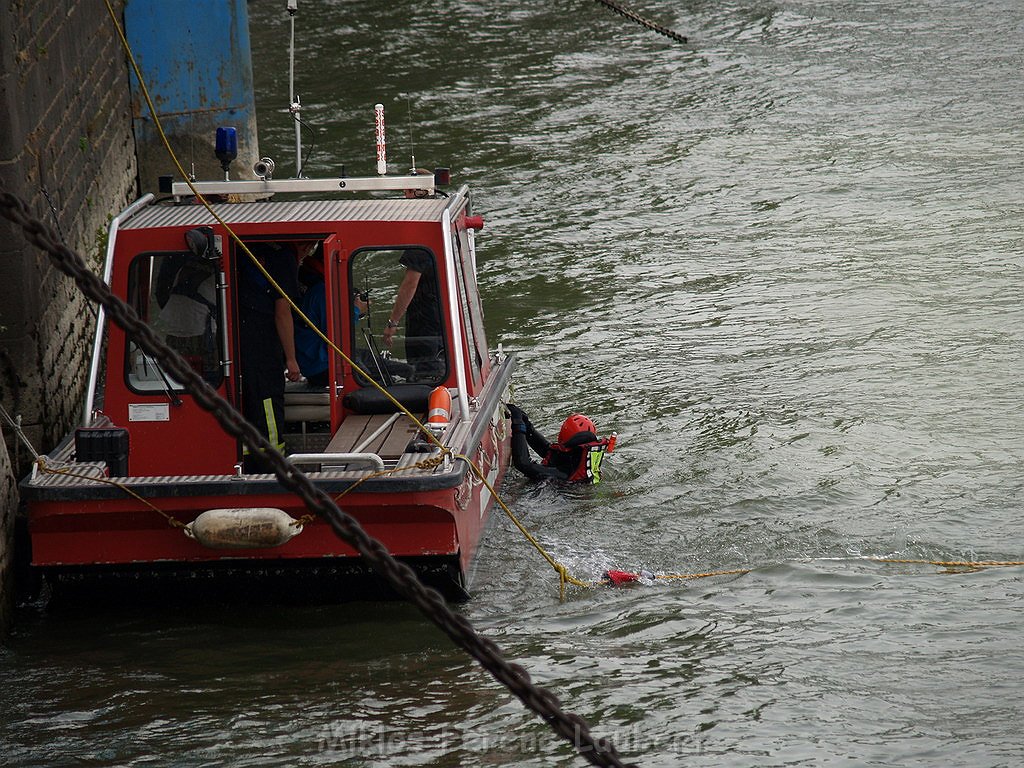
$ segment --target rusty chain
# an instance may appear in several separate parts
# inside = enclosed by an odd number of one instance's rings
[[[248,448],[264,454],[281,484],[301,498],[309,510],[327,520],[337,535],[357,551],[374,570],[399,594],[414,605],[458,646],[470,655],[529,709],[541,717],[555,732],[570,743],[592,765],[614,768],[637,768],[634,764],[625,764],[610,740],[593,736],[587,723],[577,714],[564,712],[556,695],[532,681],[526,668],[506,660],[496,642],[479,634],[467,619],[454,613],[437,591],[423,585],[410,567],[394,559],[382,544],[368,535],[355,519],[340,509],[333,500],[271,446],[269,442],[142,321],[130,306],[113,294],[107,285],[88,268],[82,257],[63,245],[48,226],[32,216],[28,205],[16,196],[0,189],[0,214],[22,228],[28,240],[48,254],[57,268],[74,280],[85,295],[103,306],[111,320],[132,335],[146,353],[155,357],[170,375],[183,383],[199,405],[214,416],[228,434],[243,441]]]
[[[601,4],[624,17],[641,25],[657,33],[684,44],[688,42],[687,37],[669,28],[647,19],[629,8],[613,0],[596,0]]]

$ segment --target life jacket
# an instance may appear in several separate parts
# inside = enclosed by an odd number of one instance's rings
[[[545,466],[552,466],[566,473],[568,482],[587,482],[593,484],[600,482],[600,471],[602,460],[612,444],[612,438],[598,438],[593,432],[579,432],[564,444],[558,443],[551,444],[547,453],[542,462]]]

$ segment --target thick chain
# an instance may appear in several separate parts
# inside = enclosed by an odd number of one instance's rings
[[[681,43],[687,43],[689,38],[671,29],[645,18],[634,11],[613,0],[596,0],[601,4],[630,20],[635,22],[655,32]]]
[[[424,586],[408,566],[394,559],[382,544],[368,535],[354,518],[341,510],[328,495],[321,491],[301,472],[272,447],[269,442],[140,319],[133,309],[117,297],[87,266],[81,257],[63,245],[50,228],[32,216],[26,202],[11,194],[0,190],[0,214],[22,228],[28,240],[49,254],[56,267],[74,280],[86,296],[102,305],[110,318],[133,337],[146,353],[156,358],[171,376],[184,384],[200,406],[213,415],[228,434],[242,440],[249,449],[265,456],[281,484],[301,498],[309,510],[327,520],[338,536],[356,550],[364,559],[396,592],[415,605],[446,634],[561,736],[572,744],[589,764],[614,768],[637,768],[623,763],[611,741],[594,737],[587,724],[580,716],[563,711],[557,698],[545,688],[533,683],[525,668],[506,659],[493,641],[477,633],[468,620],[454,613],[437,591]]]

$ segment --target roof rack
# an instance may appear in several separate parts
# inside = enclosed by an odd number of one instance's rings
[[[298,193],[360,192],[383,191],[425,190],[429,196],[435,194],[435,175],[427,173],[415,175],[370,177],[343,177],[331,179],[273,179],[193,182],[191,186],[185,182],[173,182],[165,176],[161,181],[160,192],[172,194],[176,198],[191,196],[196,192],[205,195]]]

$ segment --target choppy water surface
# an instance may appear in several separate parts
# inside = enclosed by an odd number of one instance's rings
[[[505,519],[494,519],[465,615],[640,765],[1021,765],[1019,723],[1024,707],[1020,568],[951,574],[929,566],[877,564],[861,557],[1024,560],[1022,362],[1024,272],[1024,6],[1016,0],[645,2],[640,11],[692,37],[688,47],[672,43],[586,1],[301,3],[298,88],[309,121],[323,128],[307,171],[373,172],[372,104],[388,106],[393,168],[404,170],[413,146],[418,166],[449,165],[474,188],[487,224],[479,242],[490,339],[520,354],[517,399],[549,431],[576,408],[621,438],[597,489],[535,487],[514,476],[504,489],[515,510],[554,553],[587,579],[612,566],[684,573],[750,567],[748,575],[558,596],[554,576]],[[582,762],[407,605],[76,615],[27,610],[9,648],[0,651],[3,763],[133,765],[570,766]],[[288,164],[286,17],[278,3],[251,3],[263,151]]]

